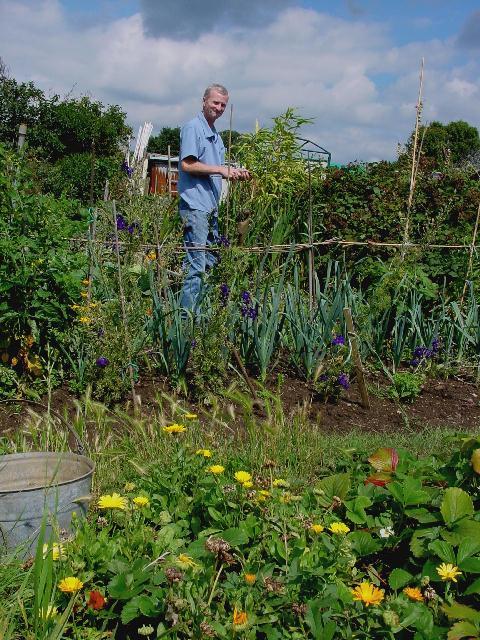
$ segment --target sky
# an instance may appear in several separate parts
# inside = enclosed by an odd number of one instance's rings
[[[332,152],[332,162],[392,160],[414,127],[421,59],[425,59],[422,122],[464,120],[480,129],[480,2],[469,0],[220,0],[0,0],[0,55],[13,77],[20,81],[31,81],[46,92],[77,96],[87,95],[106,104],[120,104],[135,132],[144,121],[152,121],[155,134],[164,126],[179,126],[199,112],[204,88],[213,82],[225,85],[229,90],[234,130],[253,131],[257,120],[261,127],[270,127],[272,118],[295,106],[302,117],[313,118],[313,124],[304,127],[300,134]],[[217,125],[218,130],[229,128],[229,108]]]

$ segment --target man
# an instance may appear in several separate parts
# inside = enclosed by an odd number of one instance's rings
[[[188,250],[192,247],[203,247],[218,243],[218,209],[222,188],[222,178],[228,178],[232,180],[244,180],[250,178],[248,171],[225,166],[225,148],[221,137],[216,130],[214,123],[225,111],[228,101],[228,92],[222,85],[214,84],[206,89],[203,98],[203,107],[200,113],[181,128],[178,189],[180,198],[179,210],[184,226],[184,239],[186,251],[184,266],[187,270],[181,294],[181,306],[185,309],[194,311],[199,301],[204,275],[218,260],[212,251],[199,249]]]

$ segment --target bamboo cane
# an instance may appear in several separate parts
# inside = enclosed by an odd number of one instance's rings
[[[229,224],[230,200],[230,185],[231,151],[232,123],[233,121],[233,103],[230,106],[229,131],[228,141],[227,160],[228,173],[227,176],[227,192],[226,213],[226,217],[225,234],[228,238]]]
[[[352,316],[350,308],[346,307],[343,312],[347,327],[348,335],[352,351],[352,355],[354,363],[354,367],[357,375],[362,402],[363,407],[368,410],[370,409],[370,403],[369,396],[365,380],[361,358],[358,347],[358,340],[354,328]]]
[[[473,264],[473,256],[475,251],[476,245],[476,238],[479,224],[480,216],[480,204],[479,202],[475,224],[473,232],[472,241],[470,246],[468,266],[466,272],[465,281],[460,302],[460,304],[463,304],[464,297],[466,292],[467,282],[471,272]]]
[[[135,386],[132,362],[131,361],[131,353],[130,344],[128,338],[128,323],[126,311],[125,299],[123,285],[119,247],[117,223],[116,205],[115,201],[112,201],[113,222],[115,243],[115,250],[117,262],[117,269],[119,289],[123,327],[125,344],[129,361],[128,367],[134,411],[139,410],[139,399],[135,392]]]

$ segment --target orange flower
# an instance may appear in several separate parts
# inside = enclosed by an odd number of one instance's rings
[[[244,626],[247,624],[248,618],[247,613],[243,611],[238,611],[236,607],[234,608],[233,617],[233,622],[234,626]]]
[[[249,585],[253,585],[256,581],[256,575],[251,573],[245,573],[244,576],[245,582]]]
[[[419,588],[415,587],[407,587],[403,589],[403,592],[410,600],[419,602],[423,602],[424,598]]]

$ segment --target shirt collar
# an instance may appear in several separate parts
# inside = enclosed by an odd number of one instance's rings
[[[213,138],[217,136],[218,135],[214,125],[210,126],[207,121],[202,111],[198,113],[198,117],[201,123],[204,130],[204,134],[206,138]]]

